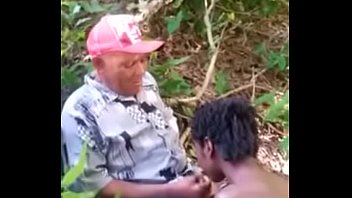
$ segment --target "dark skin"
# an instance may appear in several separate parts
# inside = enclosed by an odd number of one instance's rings
[[[280,176],[268,172],[261,167],[256,159],[252,157],[248,157],[238,162],[234,162],[222,160],[222,158],[218,156],[212,143],[209,139],[205,139],[202,143],[195,141],[195,147],[199,164],[203,168],[205,173],[215,182],[219,182],[226,177],[228,181],[229,185],[228,185],[215,194],[215,198],[250,198],[254,197],[269,198],[288,198],[288,181]]]
[[[98,76],[98,80],[103,83],[112,90],[120,94],[127,96],[134,96],[140,91],[142,83],[142,78],[147,69],[148,59],[148,54],[132,54],[116,52],[112,52],[93,59],[93,64]],[[206,179],[201,175],[194,175],[185,177],[173,183],[161,184],[137,184],[129,182],[115,180],[111,182],[102,189],[100,193],[100,197],[107,198],[112,198],[117,194],[122,198],[133,198],[156,197],[171,197],[194,198],[201,198],[208,197],[210,192],[210,181]]]
[[[101,81],[112,90],[120,94],[127,96],[132,96],[138,93],[142,84],[142,78],[144,74],[147,69],[148,58],[148,54],[132,54],[117,52],[112,52],[93,59],[93,63],[94,67],[97,72],[100,81]]]

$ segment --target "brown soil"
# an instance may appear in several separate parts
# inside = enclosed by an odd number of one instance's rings
[[[277,91],[283,93],[288,89],[288,74],[280,72],[268,70],[264,72],[265,66],[265,62],[262,57],[258,57],[255,53],[255,48],[257,43],[264,42],[269,49],[276,50],[280,49],[289,40],[288,29],[288,13],[283,13],[269,19],[258,19],[254,21],[247,22],[235,27],[234,23],[228,26],[221,41],[220,52],[216,64],[216,70],[223,70],[231,76],[230,85],[231,89],[237,89],[244,86],[246,87],[232,95],[240,95],[250,99],[255,98],[270,91]],[[199,90],[204,80],[210,58],[208,54],[208,44],[206,40],[200,38],[184,24],[177,32],[169,37],[166,32],[164,19],[160,16],[165,16],[166,8],[162,8],[158,13],[153,15],[145,27],[145,33],[150,37],[156,38],[159,37],[166,38],[167,42],[159,54],[160,60],[165,60],[170,57],[175,57],[192,56],[187,62],[178,66],[177,69],[192,86],[195,91]],[[288,175],[288,171],[282,171],[286,163],[283,153],[278,149],[279,141],[286,132],[281,126],[269,125],[265,123],[259,117],[261,144],[258,155],[259,160],[270,170],[281,174]],[[213,84],[211,82],[202,98],[202,101],[208,101],[218,97],[215,92]],[[182,140],[190,156],[194,158],[194,152],[191,145],[189,136],[184,134]],[[189,125],[189,120],[183,116],[179,116],[181,130],[184,132]],[[179,105],[173,105],[175,111],[181,115],[185,115],[184,108]],[[254,87],[251,82],[252,76],[260,73],[255,82]],[[260,113],[266,108],[260,106],[257,111]],[[252,86],[245,86],[252,84]]]

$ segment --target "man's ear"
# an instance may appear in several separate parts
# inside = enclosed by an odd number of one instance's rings
[[[213,144],[208,137],[205,137],[204,140],[204,152],[205,156],[210,157],[208,158],[213,158],[215,153],[214,151],[214,147]]]
[[[104,64],[104,60],[102,58],[98,57],[92,59],[92,63],[95,70],[96,69],[98,72],[102,67],[103,69]]]

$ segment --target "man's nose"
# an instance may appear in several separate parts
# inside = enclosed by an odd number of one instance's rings
[[[138,62],[137,65],[137,67],[135,72],[137,75],[141,75],[145,72],[144,69],[145,71],[145,66],[142,62]]]

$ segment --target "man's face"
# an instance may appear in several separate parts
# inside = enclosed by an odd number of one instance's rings
[[[204,141],[202,145],[197,141],[194,141],[195,149],[195,150],[197,157],[198,165],[202,168],[204,172],[211,180],[215,182],[219,182],[223,180],[225,176],[221,170],[219,164],[216,159],[215,154],[213,147],[210,142],[211,141]]]
[[[120,94],[128,96],[132,96],[138,93],[142,85],[142,79],[144,74],[147,69],[148,61],[148,54],[133,54],[117,52],[113,52],[99,57],[101,59],[95,66],[96,69],[99,75],[104,81],[110,89]]]

